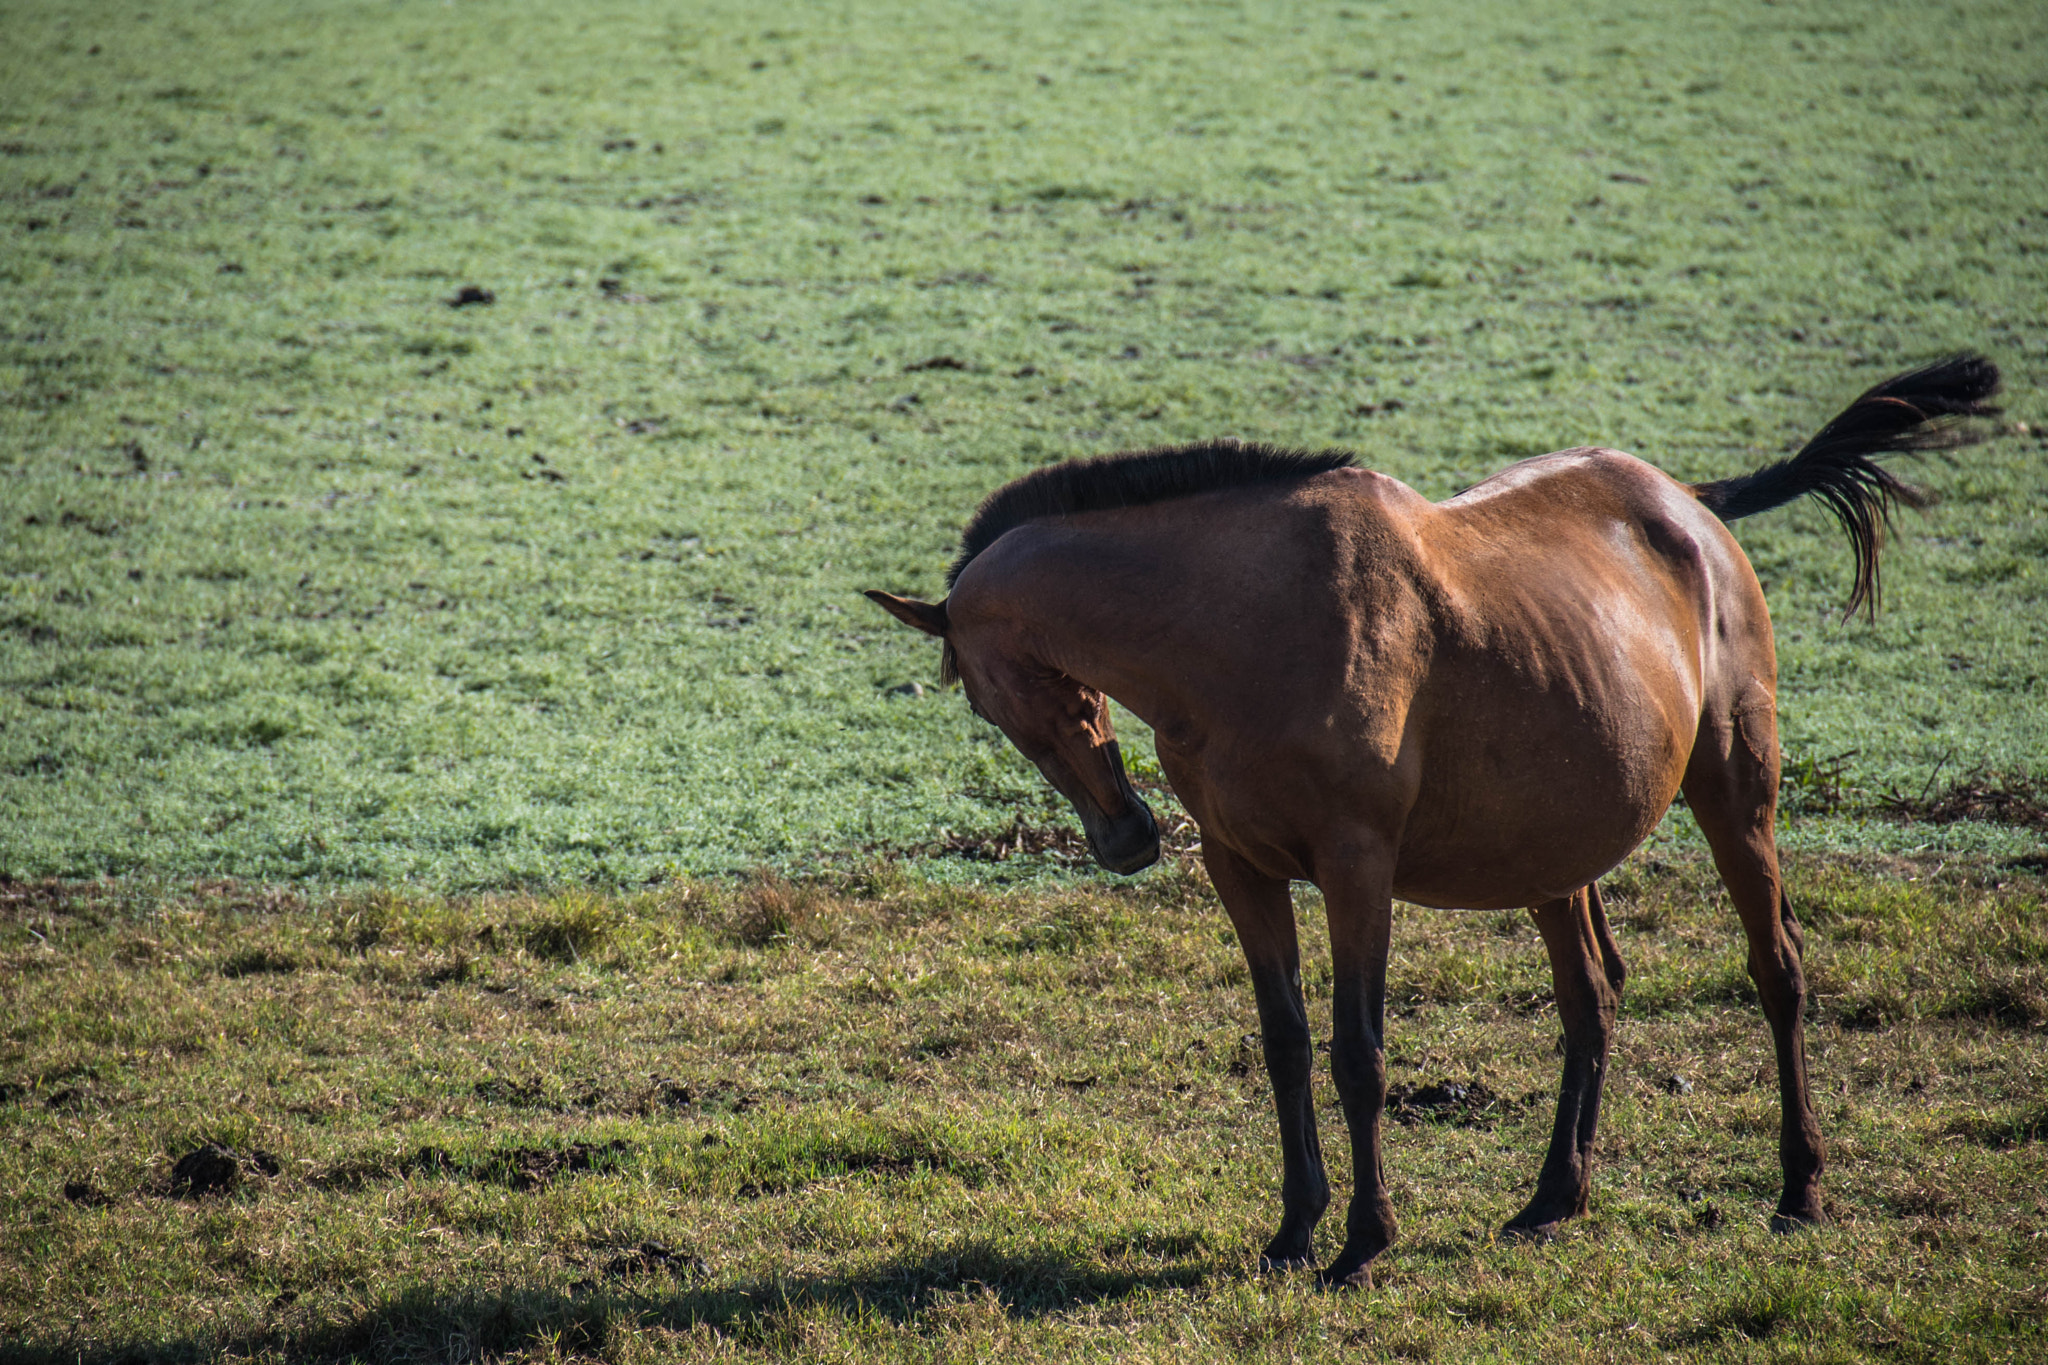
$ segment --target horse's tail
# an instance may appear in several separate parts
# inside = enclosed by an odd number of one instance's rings
[[[2000,387],[1999,369],[1989,360],[1973,353],[1962,353],[1887,379],[1861,395],[1792,457],[1739,477],[1691,486],[1701,503],[1726,522],[1762,512],[1810,494],[1823,499],[1850,537],[1856,560],[1856,579],[1844,615],[1863,609],[1873,618],[1880,594],[1879,561],[1883,533],[1895,503],[1919,509],[1932,500],[1930,495],[1909,485],[1873,461],[1874,456],[1890,452],[1908,453],[1964,445],[1983,437],[1960,423],[1966,418],[1996,415],[1998,409],[1985,403]]]

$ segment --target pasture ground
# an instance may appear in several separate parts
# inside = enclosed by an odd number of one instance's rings
[[[1631,982],[1610,1085],[1592,1215],[1547,1245],[1501,1243],[1495,1232],[1534,1183],[1559,1063],[1540,943],[1524,916],[1405,912],[1398,922],[1389,1041],[1396,1105],[1388,1158],[1403,1233],[1371,1293],[1332,1295],[1252,1269],[1277,1208],[1277,1143],[1243,967],[1211,892],[1185,863],[1127,889],[988,892],[878,873],[835,885],[680,883],[632,895],[309,897],[226,885],[162,898],[106,885],[12,889],[4,907],[8,1093],[0,1114],[0,1335],[22,1361],[293,1359],[1363,1360],[2039,1361],[2048,1342],[2048,938],[2042,883],[1978,865],[1800,863],[1792,887],[1808,928],[1815,1091],[1831,1150],[1829,1227],[1785,1239],[1764,1230],[1777,1188],[1772,1057],[1726,900],[1698,861],[1636,859],[1608,883]],[[178,1194],[173,1163],[208,1140],[234,1147],[252,1164],[226,1194]],[[1314,953],[1305,974],[1326,1019],[1327,958]],[[1317,1089],[1327,1138],[1342,1130],[1325,1074]]]
[[[2037,6],[1713,2],[1672,14],[1606,0],[1499,5],[973,4],[284,4],[247,0],[168,7],[84,2],[0,6],[0,290],[0,876],[222,877],[484,889],[851,864],[864,855],[928,856],[1011,827],[1070,828],[1038,776],[950,696],[897,690],[933,679],[936,651],[857,596],[866,587],[933,594],[969,509],[1000,482],[1056,458],[1225,434],[1359,450],[1366,462],[1441,497],[1527,454],[1590,442],[1622,446],[1685,478],[1723,477],[1777,458],[1884,373],[1956,348],[1985,349],[2010,377],[2002,439],[1915,468],[1946,502],[1900,525],[1878,623],[1841,623],[1849,556],[1822,508],[1802,505],[1739,525],[1779,624],[1784,722],[1807,841],[1821,847],[2039,850],[1994,822],[1903,828],[1882,816],[1887,793],[1936,798],[1957,781],[2041,802],[2048,742],[2048,462],[2048,139]],[[1126,717],[1126,751],[1146,770],[1149,736]]]
[[[608,1358],[2042,1359],[2048,1013],[2041,905],[2048,557],[2048,129],[2038,5],[1586,0],[1502,4],[966,3],[0,3],[0,1355],[31,1360]],[[1047,460],[1221,434],[1346,447],[1436,497],[1529,454],[1585,442],[1630,448],[1683,478],[1721,477],[1775,458],[1889,370],[1964,346],[1992,354],[2012,390],[1997,440],[1915,468],[1946,500],[1898,528],[1877,623],[1840,622],[1848,555],[1818,507],[1740,525],[1778,621],[1794,884],[1812,927],[1815,1053],[1836,1226],[1770,1239],[1775,1099],[1733,929],[1677,815],[1614,883],[1632,981],[1593,1217],[1546,1247],[1495,1242],[1536,1168],[1556,1059],[1535,936],[1515,918],[1403,915],[1391,1044],[1404,1112],[1390,1150],[1405,1235],[1372,1294],[1330,1297],[1250,1270],[1274,1212],[1273,1128],[1235,944],[1183,858],[1119,887],[1070,877],[1074,826],[1031,769],[930,681],[934,650],[858,599],[865,586],[934,594],[960,522],[988,489]],[[232,1192],[174,1191],[176,1161],[211,1140],[242,1154]],[[1121,722],[1139,780],[1157,779],[1143,726]]]

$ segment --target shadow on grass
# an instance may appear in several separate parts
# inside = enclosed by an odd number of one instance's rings
[[[844,1318],[918,1328],[928,1312],[955,1298],[990,1299],[1011,1318],[1026,1319],[1157,1290],[1197,1287],[1217,1273],[1200,1234],[1157,1234],[1123,1242],[1109,1250],[1141,1254],[1151,1263],[1142,1269],[1116,1269],[1066,1250],[1011,1250],[978,1241],[882,1261],[848,1275],[747,1281],[728,1287],[692,1287],[658,1275],[580,1283],[567,1289],[509,1287],[482,1292],[435,1284],[413,1288],[345,1321],[326,1321],[288,1304],[272,1304],[273,1325],[259,1331],[151,1341],[0,1347],[0,1360],[71,1365],[168,1365],[176,1361],[279,1355],[299,1362],[362,1359],[486,1359],[546,1343],[565,1354],[599,1353],[619,1334],[655,1329],[708,1331],[737,1345],[766,1350],[797,1339],[799,1319],[821,1309]]]

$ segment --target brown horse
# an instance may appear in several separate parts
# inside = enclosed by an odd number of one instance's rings
[[[1524,461],[1438,505],[1339,452],[1303,455],[1225,441],[1049,466],[997,490],[969,522],[944,602],[867,594],[903,622],[945,641],[943,671],[1075,807],[1100,864],[1130,874],[1158,858],[1158,829],[1121,764],[1105,699],[1113,697],[1153,727],[1161,769],[1200,827],[1203,858],[1250,964],[1284,1155],[1283,1218],[1261,1264],[1303,1266],[1329,1195],[1310,1094],[1311,1043],[1288,883],[1312,881],[1325,897],[1334,971],[1331,1068],[1351,1137],[1355,1184],[1343,1245],[1324,1282],[1360,1285],[1396,1233],[1381,1160],[1384,989],[1393,899],[1437,907],[1531,908],[1551,963],[1566,1052],[1553,1138],[1533,1196],[1508,1229],[1542,1236],[1586,1207],[1601,1087],[1625,974],[1596,883],[1644,839],[1682,789],[1738,911],[1779,1064],[1783,1189],[1774,1228],[1817,1222],[1823,1146],[1809,1096],[1802,1031],[1802,937],[1784,890],[1773,838],[1779,769],[1774,642],[1762,587],[1724,522],[1815,494],[1843,521],[1856,556],[1850,611],[1877,603],[1880,535],[1892,503],[1921,500],[1870,457],[1961,441],[1957,418],[1989,412],[1998,370],[1967,354],[1893,378],[1862,396],[1793,458],[1736,479],[1689,486],[1620,451],[1582,447]]]

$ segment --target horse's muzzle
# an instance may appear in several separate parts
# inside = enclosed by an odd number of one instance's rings
[[[1083,825],[1093,856],[1103,868],[1121,875],[1132,875],[1157,862],[1160,856],[1160,840],[1157,823],[1149,808],[1133,788],[1112,742],[1111,755],[1125,808],[1119,816],[1110,817],[1095,809],[1092,801],[1075,801],[1074,806]]]
[[[1092,820],[1083,812],[1082,820],[1093,856],[1104,869],[1123,875],[1131,875],[1157,862],[1160,856],[1160,841],[1157,824],[1150,811],[1141,800],[1133,798],[1124,816],[1114,821],[1100,817]]]

